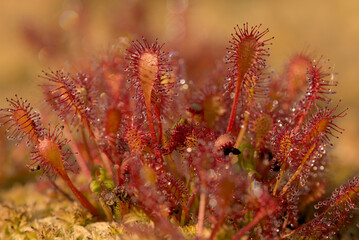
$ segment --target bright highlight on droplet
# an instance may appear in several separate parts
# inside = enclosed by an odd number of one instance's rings
[[[72,28],[77,22],[79,18],[79,17],[78,13],[72,10],[65,10],[61,15],[59,19],[59,23],[60,27],[64,30],[68,30]]]

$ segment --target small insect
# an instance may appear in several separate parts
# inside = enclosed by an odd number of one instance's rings
[[[224,148],[223,151],[224,151],[224,155],[226,155],[226,156],[230,154],[231,153],[234,155],[238,155],[242,152],[238,149],[233,147],[227,147],[229,148]]]
[[[228,156],[231,152],[234,155],[238,155],[242,152],[240,150],[234,147],[234,141],[232,137],[228,134],[224,134],[217,138],[217,139],[215,143],[215,148],[217,152],[219,152],[223,151],[224,155]]]
[[[32,165],[27,165],[27,167],[28,167],[30,172],[40,171],[39,170],[41,169],[40,165],[36,165],[30,166]]]

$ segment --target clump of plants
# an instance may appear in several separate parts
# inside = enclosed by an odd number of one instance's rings
[[[94,219],[117,222],[129,232],[142,236],[178,239],[240,239],[244,236],[254,239],[317,239],[334,237],[340,229],[350,223],[358,204],[359,177],[356,177],[336,190],[326,199],[324,171],[328,164],[328,150],[331,146],[331,137],[337,137],[343,130],[334,121],[347,115],[338,102],[333,104],[330,97],[337,83],[326,60],[314,60],[311,54],[298,54],[288,61],[284,72],[279,75],[272,74],[266,64],[272,37],[268,37],[268,29],[261,30],[261,25],[252,27],[247,24],[236,27],[224,61],[215,70],[207,68],[205,87],[196,90],[196,83],[186,79],[186,68],[178,54],[165,51],[165,47],[156,41],[151,43],[144,39],[131,42],[124,37],[105,55],[94,61],[83,63],[81,72],[45,70],[40,76],[45,99],[59,120],[48,124],[50,112],[39,113],[25,100],[17,96],[7,100],[10,106],[1,110],[1,120],[10,139],[25,140],[31,150],[31,170],[38,171],[52,179],[58,176],[66,183],[79,203],[92,214]],[[139,213],[152,224],[123,224],[123,218]],[[80,191],[69,171],[87,177],[88,187]]]

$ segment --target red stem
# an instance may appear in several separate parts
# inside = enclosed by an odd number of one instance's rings
[[[333,206],[331,205],[323,212],[318,216],[306,223],[295,229],[289,233],[286,234],[281,236],[280,239],[284,239],[294,234],[304,227],[309,226],[313,223],[312,222],[318,219],[320,219],[327,214],[335,207],[336,207],[341,203],[348,201],[348,199],[345,199],[346,198],[352,199],[351,198],[352,196],[359,192],[359,187],[357,184],[349,193],[345,193],[344,195],[344,200],[343,198],[338,198],[335,202]]]
[[[107,156],[105,152],[101,151],[100,148],[98,141],[94,133],[91,128],[90,124],[87,119],[83,119],[83,121],[85,125],[89,132],[89,133],[93,140],[96,146],[97,152],[98,152],[98,156],[101,160],[103,163],[105,168],[111,176],[112,178],[113,176],[113,174],[111,166],[112,165],[110,160],[108,156]]]
[[[244,234],[250,230],[260,221],[266,216],[270,213],[269,212],[265,210],[262,210],[258,212],[250,223],[241,229],[232,239],[233,240],[237,240],[241,238]]]
[[[155,130],[153,121],[153,117],[150,108],[151,110],[151,106],[152,105],[148,104],[146,106],[146,112],[149,126],[150,130],[151,137],[153,144],[155,144],[157,143],[157,139]],[[162,155],[160,152],[157,147],[154,148],[156,159],[162,162]],[[155,170],[158,172],[159,172],[163,170],[163,166],[162,163],[160,169]]]
[[[227,209],[224,209],[221,214],[218,218],[218,220],[215,225],[210,236],[209,240],[213,240],[215,236],[219,229],[219,228],[223,222],[224,219],[227,211],[225,210]]]
[[[188,201],[188,203],[186,207],[186,211],[189,212],[190,212],[191,208],[195,198],[197,195],[198,190],[198,186],[194,188],[193,192],[190,197]]]
[[[159,134],[158,139],[158,143],[161,144],[162,142],[162,124],[160,116],[160,112],[159,112],[158,108],[155,108],[155,112],[158,123],[158,130]]]
[[[236,115],[238,103],[239,96],[240,90],[240,88],[239,83],[242,81],[237,81],[235,95],[233,101],[232,108],[229,121],[228,124],[226,132],[227,133],[231,132],[232,128],[233,128],[234,122]]]
[[[91,181],[92,180],[91,175],[91,171],[90,171],[86,161],[82,155],[82,153],[79,149],[77,144],[74,140],[71,134],[68,129],[70,128],[68,127],[64,129],[66,136],[70,141],[69,144],[73,152],[77,152],[78,154],[75,155],[77,161],[80,167],[82,173],[84,173],[89,181]],[[67,126],[69,126],[68,123]]]
[[[84,207],[88,210],[89,210],[92,215],[95,216],[100,216],[100,215],[98,211],[87,199],[73,184],[72,182],[66,173],[64,174],[62,174],[59,172],[60,177],[65,181],[67,185],[68,185],[75,196],[79,201],[82,205]]]
[[[152,107],[150,106],[146,106],[146,111],[149,127],[152,140],[152,141],[154,144],[158,141],[157,140],[156,134],[153,121],[153,117],[150,109]]]
[[[205,211],[206,203],[206,194],[202,191],[200,195],[198,215],[198,219],[197,236],[198,239],[202,239],[202,237],[204,226]]]

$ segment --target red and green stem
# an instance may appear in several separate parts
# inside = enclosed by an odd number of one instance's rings
[[[240,230],[232,239],[232,240],[236,240],[240,239],[240,238],[254,227],[256,226],[258,222],[259,222],[264,218],[270,214],[270,211],[263,210],[259,210],[261,211],[257,212],[252,221],[247,225]]]
[[[243,81],[240,80],[238,81],[237,82],[235,94],[233,101],[231,112],[227,128],[226,133],[227,133],[231,132],[233,127],[236,116],[237,109],[239,97],[240,89],[239,83]]]
[[[58,171],[58,173],[60,176],[65,182],[69,187],[77,199],[78,199],[82,206],[86,208],[92,215],[97,217],[100,216],[100,215],[98,211],[88,200],[73,184],[69,177],[65,172],[65,174]]]

